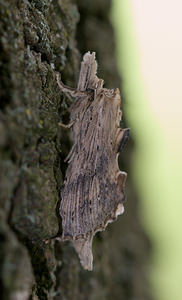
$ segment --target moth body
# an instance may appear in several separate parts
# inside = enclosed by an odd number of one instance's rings
[[[98,78],[96,74],[97,70],[97,63],[95,59],[95,53],[88,52],[83,56],[77,90],[64,86],[57,75],[58,84],[62,91],[70,94],[75,100],[70,108],[70,122],[74,141],[73,146],[67,158],[68,164],[65,181],[61,193],[61,198],[60,213],[62,220],[62,240],[72,240],[83,267],[88,270],[92,270],[93,259],[92,250],[92,241],[96,232],[104,230],[109,222],[113,222],[118,216],[124,212],[123,202],[125,198],[124,189],[127,174],[119,170],[118,163],[118,152],[123,149],[129,135],[129,129],[121,129],[120,124],[122,113],[120,108],[121,104],[121,99],[119,89],[109,89],[103,88],[103,80]]]

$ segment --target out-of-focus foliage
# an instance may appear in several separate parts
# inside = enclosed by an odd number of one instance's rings
[[[133,158],[133,176],[140,195],[140,215],[143,223],[152,241],[153,247],[150,272],[155,298],[161,300],[182,299],[182,287],[181,283],[182,273],[181,263],[182,243],[182,235],[181,214],[182,206],[181,185],[182,181],[181,170],[182,164],[181,153],[182,143],[180,137],[176,134],[182,126],[182,122],[179,116],[179,112],[182,108],[177,101],[181,92],[179,72],[180,57],[175,57],[182,44],[182,39],[174,44],[175,40],[174,35],[177,32],[170,32],[172,22],[177,24],[176,19],[178,14],[173,11],[174,4],[171,4],[171,8],[170,17],[167,19],[167,9],[169,9],[169,3],[163,2],[163,11],[154,0],[153,6],[158,14],[158,28],[156,26],[156,36],[158,29],[161,33],[158,44],[156,45],[155,33],[147,31],[147,27],[143,26],[142,39],[140,35],[135,21],[137,5],[140,11],[145,8],[141,1],[113,0],[112,20],[116,30],[118,58],[119,65],[123,78],[123,87],[125,98],[126,116],[133,136],[136,143],[136,147],[135,154]],[[150,77],[147,76],[143,69],[145,55],[149,55],[150,59],[150,66],[147,70]],[[163,99],[167,87],[169,92],[174,91],[172,99]],[[156,114],[152,109],[156,97],[159,97],[158,110]],[[148,78],[155,82],[157,76],[157,84],[152,86],[152,93],[148,87],[151,83]],[[146,26],[149,25],[154,29],[156,20],[153,14],[153,24],[149,24],[146,18]],[[167,55],[165,68],[162,68],[163,56]],[[144,52],[146,43],[150,43],[148,52]],[[156,69],[156,73],[152,75],[152,66],[154,65]],[[172,72],[172,67],[176,63],[175,73]],[[168,47],[165,48],[165,44],[168,38]],[[162,26],[166,17],[166,26]],[[180,27],[176,26],[176,31],[180,30]],[[164,48],[164,53],[160,50]],[[168,117],[167,111],[170,112]],[[146,13],[149,13],[146,8]]]

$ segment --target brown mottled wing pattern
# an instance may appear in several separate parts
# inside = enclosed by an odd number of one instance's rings
[[[78,85],[78,89],[73,91],[66,87],[58,80],[58,83],[62,90],[71,94],[75,97],[75,101],[70,109],[70,115],[74,140],[73,146],[67,159],[69,164],[67,170],[63,188],[62,187],[61,198],[60,212],[62,219],[62,226],[63,230],[62,237],[63,240],[71,239],[79,255],[82,264],[85,269],[92,270],[92,241],[94,234],[98,231],[104,230],[108,223],[114,221],[124,210],[123,204],[124,198],[124,188],[126,177],[126,173],[119,170],[117,159],[118,153],[125,143],[129,134],[129,129],[120,129],[121,112],[120,108],[121,102],[120,94],[118,89],[111,90],[103,88],[103,81],[96,76],[97,66],[95,58],[95,53],[90,54],[89,52],[84,55]]]

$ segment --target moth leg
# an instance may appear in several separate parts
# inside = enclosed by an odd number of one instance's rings
[[[61,122],[60,122],[57,124],[61,127],[70,129],[74,124],[76,120],[73,121],[68,124],[64,124]]]
[[[69,87],[63,84],[60,79],[60,74],[58,73],[56,73],[56,77],[57,83],[58,85],[61,90],[62,91],[69,94],[73,97],[87,96],[88,94],[88,92],[84,91],[80,91],[76,89],[72,88]]]
[[[55,240],[60,241],[62,241],[62,238],[57,236],[55,237],[53,237],[48,239],[44,239],[43,242],[46,244],[48,244],[52,241],[57,241]]]

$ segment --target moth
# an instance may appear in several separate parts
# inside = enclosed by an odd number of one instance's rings
[[[102,231],[106,228],[107,224],[116,220],[117,216],[124,212],[123,202],[125,198],[124,188],[127,174],[119,170],[118,163],[118,157],[119,153],[123,148],[129,136],[129,129],[124,129],[120,128],[120,122],[122,117],[120,92],[118,88],[112,89],[103,88],[104,80],[97,78],[97,63],[95,57],[95,52],[92,53],[88,52],[83,56],[77,89],[70,88],[64,85],[57,73],[57,82],[62,92],[67,93],[74,97],[74,101],[70,108],[70,122],[68,125],[60,124],[62,126],[71,128],[74,142],[71,150],[67,157],[68,166],[61,192],[60,214],[62,219],[62,241],[71,240],[84,269],[92,270],[93,266],[92,241],[94,236],[98,231]]]

